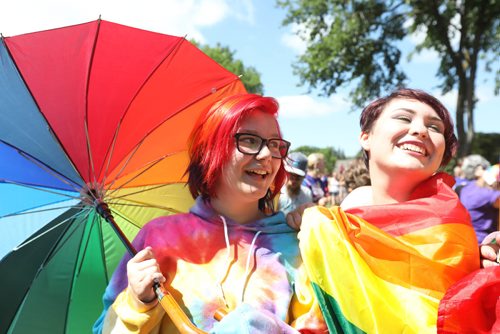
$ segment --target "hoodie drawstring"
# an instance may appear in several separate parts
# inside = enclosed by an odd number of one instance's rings
[[[229,235],[227,223],[224,217],[220,216],[223,223],[224,231],[224,235],[226,247],[226,252],[225,269],[222,274],[218,281],[218,287],[223,301],[226,307],[229,308],[225,295],[224,290],[222,286],[226,279],[231,265],[231,251],[229,239]],[[242,285],[240,300],[242,304],[244,302],[244,298],[246,287],[247,287],[250,275],[250,261],[252,256],[255,250],[255,244],[259,235],[260,235],[262,231],[258,231],[253,238],[249,249],[246,261],[245,272],[245,278]]]
[[[220,293],[225,305],[227,308],[229,307],[226,299],[222,285],[224,282],[227,276],[231,261],[230,259],[231,255],[231,250],[229,240],[228,229],[226,221],[224,217],[220,216],[221,219],[223,223],[226,248],[226,252],[225,269],[219,279],[218,286]]]
[[[245,279],[243,283],[241,294],[241,298],[240,300],[242,304],[244,301],[244,296],[247,284],[249,280],[249,272],[250,260],[253,254],[255,243],[258,237],[262,231],[258,231],[255,235],[250,246],[247,257],[245,272]]]

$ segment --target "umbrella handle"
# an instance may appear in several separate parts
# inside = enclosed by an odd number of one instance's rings
[[[168,290],[164,288],[162,284],[155,279],[154,287],[153,287],[160,304],[181,334],[209,334],[199,329],[193,324]],[[95,206],[97,211],[112,227],[132,257],[138,252],[136,250],[118,226],[106,203],[100,200],[95,200]],[[218,322],[227,314],[227,310],[218,309],[214,315],[214,317]]]
[[[154,289],[158,298],[160,304],[168,315],[177,329],[179,330],[181,334],[194,334],[198,333],[200,334],[207,333],[195,327],[185,313],[183,311],[172,295],[168,290],[164,288],[162,284],[156,281],[155,280]]]
[[[222,307],[220,308],[219,308],[215,311],[214,316],[213,316],[215,320],[219,321],[223,320],[221,319],[226,316],[229,312],[228,308]]]
[[[193,324],[170,293],[164,288],[162,284],[155,280],[154,289],[160,304],[163,308],[181,334],[209,334],[195,327]],[[99,214],[110,224],[124,245],[132,258],[137,253],[136,250],[118,226],[106,203],[99,199],[95,200],[95,206]]]

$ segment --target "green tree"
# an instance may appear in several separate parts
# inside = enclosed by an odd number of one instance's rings
[[[213,47],[206,45],[200,45],[198,42],[191,40],[191,42],[201,49],[206,54],[229,71],[237,75],[241,76],[241,80],[246,89],[249,93],[263,94],[263,85],[260,78],[260,73],[253,67],[245,67],[242,61],[238,59],[235,59],[235,52],[229,48],[218,43],[215,47]]]
[[[436,75],[440,80],[439,86],[444,94],[456,88],[458,92],[456,111],[456,124],[460,147],[459,156],[469,154],[474,135],[474,109],[477,98],[475,92],[478,66],[482,64],[487,72],[494,72],[496,95],[500,89],[500,0],[451,0],[447,1],[395,0],[277,0],[277,4],[288,11],[283,25],[296,24],[299,34],[307,43],[307,50],[299,58],[293,69],[300,79],[312,88],[317,88],[325,95],[333,95],[341,86],[354,85],[350,94],[353,104],[359,107],[374,98],[405,84],[407,77],[400,67],[401,52],[398,43],[411,33],[425,31],[425,38],[413,51],[419,52],[425,49],[433,50],[438,54],[439,66]]]
[[[342,150],[338,150],[332,147],[328,147],[322,148],[311,146],[300,146],[293,150],[295,152],[301,152],[307,156],[312,153],[322,153],[325,158],[325,163],[326,171],[329,175],[334,168],[336,161],[339,159],[346,159],[344,152]]]
[[[495,164],[500,163],[500,145],[499,147],[500,139],[500,133],[476,133],[472,146],[472,153],[479,154],[486,158],[490,163]]]

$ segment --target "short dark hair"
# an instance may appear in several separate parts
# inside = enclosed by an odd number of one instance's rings
[[[458,140],[454,133],[454,125],[451,116],[446,108],[438,99],[422,90],[407,88],[401,88],[384,97],[378,99],[372,102],[363,109],[360,119],[360,123],[361,131],[369,133],[368,132],[372,129],[373,125],[389,102],[395,99],[409,99],[419,101],[431,107],[438,115],[443,122],[445,127],[444,133],[445,143],[445,151],[441,163],[442,167],[447,165],[456,152],[458,145]],[[368,152],[364,151],[364,161],[366,166],[368,166]]]

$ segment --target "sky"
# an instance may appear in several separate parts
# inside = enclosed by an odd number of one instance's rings
[[[348,157],[353,156],[359,151],[359,110],[353,111],[347,98],[348,88],[341,89],[337,94],[327,98],[321,97],[316,92],[308,93],[308,86],[299,86],[300,79],[293,74],[292,65],[306,48],[291,26],[283,27],[282,22],[286,14],[285,10],[276,7],[275,0],[58,0],[17,0],[2,3],[0,14],[0,33],[9,36],[96,20],[100,16],[104,20],[167,34],[182,36],[213,46],[218,43],[235,51],[235,58],[242,60],[245,66],[252,66],[260,73],[265,95],[277,98],[280,104],[280,122],[284,138],[292,142],[292,150],[300,146],[332,147],[343,151]],[[438,97],[454,116],[456,92],[441,96],[435,74],[439,60],[435,52],[425,51],[413,57],[410,63],[405,56],[422,37],[421,33],[406,39],[402,44],[404,53],[402,66],[409,78],[409,87],[422,89]],[[486,76],[481,72],[477,81],[477,94],[479,99],[475,112],[475,131],[480,132],[500,132],[500,118],[499,113],[500,97],[493,94],[494,83],[491,75]]]

